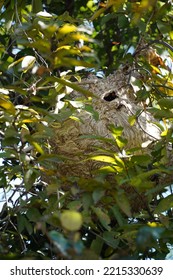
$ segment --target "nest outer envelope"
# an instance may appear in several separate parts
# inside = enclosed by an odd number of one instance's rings
[[[156,121],[151,114],[143,110],[139,115],[134,125],[132,127],[129,122],[129,117],[134,115],[144,109],[141,105],[136,103],[135,98],[135,93],[132,86],[129,83],[129,73],[121,69],[105,78],[101,79],[92,74],[86,79],[82,80],[81,86],[91,91],[97,98],[92,98],[92,105],[94,110],[98,112],[99,116],[99,120],[95,120],[92,115],[84,110],[82,110],[76,115],[82,120],[81,122],[70,119],[67,120],[58,127],[55,128],[55,138],[50,140],[54,152],[67,158],[64,162],[58,165],[57,174],[60,176],[77,176],[92,177],[93,171],[100,167],[103,163],[98,162],[91,160],[86,160],[86,157],[97,154],[103,154],[100,150],[97,151],[96,146],[100,146],[104,149],[111,149],[116,152],[119,152],[116,146],[110,146],[105,142],[90,138],[80,138],[84,135],[96,135],[107,138],[113,138],[108,125],[112,124],[116,127],[123,127],[123,132],[122,136],[128,140],[125,149],[140,147],[145,142],[158,140],[160,137],[160,129],[153,123]],[[74,99],[74,100],[82,95],[80,93],[73,91],[71,95]],[[149,148],[147,148],[147,152],[149,152]]]

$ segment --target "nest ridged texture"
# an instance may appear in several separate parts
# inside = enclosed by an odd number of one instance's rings
[[[112,124],[116,127],[123,127],[123,132],[122,136],[128,140],[125,149],[141,147],[142,143],[149,141],[155,141],[160,138],[160,129],[154,124],[154,120],[150,113],[145,111],[141,104],[137,103],[135,93],[129,82],[130,76],[128,76],[133,74],[121,69],[103,79],[98,78],[92,74],[86,79],[82,80],[81,87],[90,90],[96,97],[92,97],[92,105],[94,110],[98,112],[100,118],[97,120],[89,113],[84,110],[80,110],[76,115],[81,121],[76,121],[72,119],[69,119],[55,127],[55,137],[51,141],[54,152],[65,157],[64,162],[59,164],[57,171],[60,176],[81,176],[88,177],[92,176],[94,170],[100,167],[101,163],[91,160],[85,160],[90,156],[104,154],[105,152],[97,148],[119,152],[118,146],[91,138],[82,138],[83,135],[95,135],[107,138],[113,138],[108,125]],[[129,122],[129,117],[138,114],[136,120],[133,126]],[[82,95],[78,92],[73,91],[71,95],[74,99],[78,98]],[[149,148],[147,148],[147,152],[149,152]]]

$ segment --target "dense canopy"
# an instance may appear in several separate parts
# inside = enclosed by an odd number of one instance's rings
[[[129,0],[86,1],[52,0],[1,0],[0,5],[0,183],[0,259],[161,259],[170,258],[173,242],[173,195],[172,191],[173,175],[172,157],[173,83],[172,55],[173,49],[173,4],[171,0]]]

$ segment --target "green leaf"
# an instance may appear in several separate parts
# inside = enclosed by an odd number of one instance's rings
[[[164,108],[172,109],[173,107],[173,99],[171,98],[165,98],[167,97],[160,99],[159,98],[158,103],[159,105]]]
[[[123,225],[125,221],[124,217],[123,217],[121,212],[120,211],[119,207],[116,205],[115,205],[111,207],[111,209],[113,213],[113,214],[117,221],[120,227],[121,226]]]
[[[97,236],[92,242],[90,248],[91,250],[92,248],[92,252],[93,251],[98,255],[100,255],[101,252],[103,247],[104,242],[101,237],[99,237]]]
[[[161,33],[166,34],[170,33],[168,32],[171,31],[171,27],[169,23],[165,21],[158,20],[157,23],[158,29],[159,29]]]
[[[41,215],[37,208],[29,208],[26,214],[26,215],[30,221],[34,222],[38,222],[41,217]]]
[[[35,170],[33,169],[28,169],[25,174],[24,177],[24,181],[26,190],[28,191],[33,187],[33,183],[34,184],[37,177],[37,174]]]
[[[25,223],[26,219],[23,215],[18,214],[17,217],[17,224],[19,233],[23,233],[21,232],[23,231],[25,227]]]
[[[8,70],[9,69],[21,62],[23,59],[23,57],[21,57],[21,58],[16,61],[15,61],[8,66]]]
[[[5,0],[1,0],[0,3],[0,10],[4,4]]]
[[[90,207],[93,205],[93,201],[92,197],[90,193],[85,192],[82,197],[82,204],[85,211],[88,212]]]
[[[162,199],[161,200],[158,205],[154,211],[154,214],[159,214],[172,208],[173,206],[173,194],[169,195],[166,197]]]
[[[26,228],[26,229],[30,235],[33,231],[33,228],[30,222],[26,219],[24,215],[22,215],[18,214],[17,217],[17,221],[18,229],[19,233],[22,233],[25,228]]]
[[[105,242],[106,242],[108,246],[110,246],[115,249],[116,249],[119,244],[120,241],[119,238],[115,238],[117,233],[112,231],[108,232],[109,231],[105,231],[103,234],[103,238]]]
[[[85,105],[85,110],[90,113],[91,113],[94,119],[94,120],[98,121],[99,119],[99,114],[96,110],[95,111],[91,105]]]
[[[61,78],[55,77],[47,77],[47,82],[57,82],[61,84],[69,87],[78,92],[80,92],[84,94],[85,96],[90,97],[94,97],[94,94],[88,90],[85,89],[81,87],[76,84]]]
[[[136,119],[137,119],[136,115],[131,115],[133,116],[129,116],[128,121],[131,126],[132,126],[136,123]]]
[[[112,124],[110,125],[109,126],[109,130],[111,131],[112,135],[116,141],[117,146],[121,149],[127,144],[127,140],[125,138],[121,137],[123,132],[123,127],[116,127]]]
[[[99,16],[105,12],[105,8],[100,8],[100,9],[96,11],[93,15],[90,20],[93,21],[99,17]]]
[[[33,232],[33,228],[31,223],[26,219],[25,222],[25,227],[29,235],[31,235]]]
[[[142,164],[144,166],[148,166],[151,162],[151,156],[147,154],[148,155],[135,155],[131,157],[131,162],[134,164],[139,164],[137,165]]]
[[[43,10],[42,4],[42,0],[32,0],[32,11],[33,13],[37,13]]]
[[[116,193],[115,199],[118,205],[123,212],[129,217],[131,217],[132,216],[130,203],[125,192],[121,191],[120,191]]]
[[[109,225],[111,221],[110,222],[110,218],[107,213],[106,213],[100,208],[96,207],[92,207],[93,212],[96,214],[99,220],[103,227],[109,231],[111,230],[111,227]]]
[[[164,172],[165,173],[169,174],[169,170],[159,169],[154,169],[144,172],[142,172],[130,179],[130,184],[134,187],[138,188],[138,190],[144,190],[149,189],[153,187],[153,183],[150,179],[150,177],[158,173],[159,174]]]
[[[94,190],[94,191],[92,195],[95,205],[104,195],[105,193],[105,190],[101,189],[98,189]]]
[[[109,127],[110,130],[115,139],[119,136],[121,136],[123,131],[123,127],[116,127],[112,124],[110,124]]]

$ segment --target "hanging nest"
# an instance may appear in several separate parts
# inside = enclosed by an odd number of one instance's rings
[[[62,183],[65,178],[84,178],[88,180],[95,178],[98,170],[102,167],[110,164],[102,161],[97,161],[90,158],[94,156],[102,155],[104,160],[104,155],[117,155],[117,157],[124,157],[123,152],[134,148],[134,154],[151,154],[152,143],[160,139],[160,130],[158,126],[154,124],[155,120],[152,115],[145,110],[142,104],[137,101],[134,89],[130,84],[130,78],[133,74],[133,72],[123,68],[102,79],[98,78],[92,74],[87,78],[81,81],[80,86],[93,93],[92,103],[93,111],[98,113],[98,118],[94,118],[95,113],[88,112],[84,109],[77,110],[75,117],[79,119],[70,118],[62,123],[54,123],[54,138],[50,140],[52,152],[65,159],[58,164],[56,173],[58,178],[62,179]],[[121,185],[121,188],[133,202],[131,206],[133,212],[137,212],[141,209],[145,209],[147,204],[144,194],[137,192],[133,186],[129,185]],[[116,129],[121,127],[123,129],[121,137],[126,140],[123,150],[118,146],[110,128],[110,125]],[[116,184],[115,174],[107,174],[106,180],[112,186]],[[82,94],[78,92],[74,91],[69,96],[74,100],[80,100]],[[71,187],[69,183],[61,187],[66,190]],[[129,122],[133,119],[133,124]]]
[[[129,83],[129,72],[124,69],[121,69],[105,78],[101,79],[91,74],[87,79],[82,80],[81,85],[82,86],[93,93],[95,97],[92,98],[92,102],[93,110],[98,113],[98,119],[94,118],[93,114],[81,109],[75,115],[79,120],[69,119],[61,124],[55,124],[55,137],[50,142],[54,153],[65,157],[64,163],[59,164],[57,172],[60,176],[75,176],[92,177],[93,171],[100,167],[103,163],[98,162],[88,159],[94,155],[104,155],[108,151],[121,152],[117,145],[112,143],[112,141],[102,141],[102,139],[114,139],[110,127],[112,124],[115,128],[119,127],[123,128],[122,138],[126,138],[127,142],[124,148],[125,150],[135,148],[139,148],[138,153],[145,153],[147,151],[142,148],[142,145],[149,145],[160,138],[160,129],[153,123],[155,121],[150,113],[146,112],[142,106],[136,102],[136,97],[133,88]],[[82,95],[78,92],[73,91],[71,95],[74,100],[79,99]],[[130,124],[130,118],[134,118],[134,125]],[[148,146],[147,153],[149,150]]]

